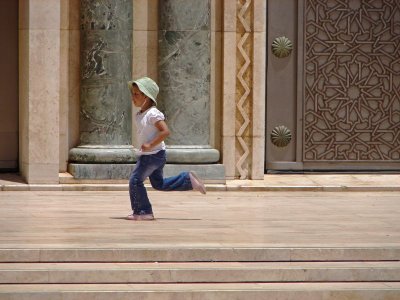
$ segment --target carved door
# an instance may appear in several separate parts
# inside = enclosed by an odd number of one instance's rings
[[[400,170],[400,0],[376,0],[372,1],[350,0],[273,0],[268,2],[268,43],[266,139],[266,169],[275,170]],[[270,46],[276,38],[286,36],[293,44],[293,50],[288,57],[279,58],[273,54]],[[292,134],[290,143],[284,147],[276,147],[270,139],[271,133],[279,126],[286,126]],[[275,133],[275,138],[279,139],[279,134]]]

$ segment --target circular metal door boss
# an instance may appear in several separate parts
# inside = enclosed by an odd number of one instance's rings
[[[272,48],[272,52],[276,57],[280,58],[284,58],[290,55],[291,52],[293,48],[293,44],[292,43],[287,37],[283,36],[281,37],[279,37],[274,40],[271,47]]]
[[[291,132],[286,126],[282,125],[281,125],[274,128],[271,133],[271,141],[275,146],[280,147],[285,147],[290,143],[292,136]]]

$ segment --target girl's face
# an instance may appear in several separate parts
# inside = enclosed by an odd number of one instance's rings
[[[145,102],[147,98],[139,89],[137,86],[133,86],[131,94],[131,98],[134,105],[134,106],[138,107],[142,107]]]

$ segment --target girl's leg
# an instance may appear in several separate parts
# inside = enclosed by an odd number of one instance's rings
[[[197,175],[193,172],[183,172],[176,176],[169,177],[167,178],[163,178],[163,173],[162,168],[158,168],[149,178],[152,185],[155,189],[165,191],[179,191],[196,190],[203,194],[206,194],[206,188],[204,184],[201,179],[197,177]]]
[[[167,191],[176,191],[197,190],[201,192],[202,194],[206,194],[206,189],[202,181],[198,178],[194,172],[183,172],[176,176],[165,178],[163,176],[163,168],[165,164],[166,160],[166,156],[165,151],[159,152],[161,153],[157,153],[158,158],[163,158],[165,162],[158,167],[149,177],[151,183],[154,188],[158,190]]]
[[[167,178],[163,178],[163,166],[153,172],[149,177],[151,183],[154,188],[158,190],[165,191],[182,191],[193,190],[190,178],[188,172],[183,172],[176,176],[169,177]]]
[[[166,151],[161,151],[154,156],[156,156],[165,162],[159,165],[159,166],[149,177],[152,187],[157,190],[166,191],[181,191],[192,190],[192,186],[188,172],[183,172],[176,176],[165,178],[163,176],[163,170],[166,160]]]
[[[145,179],[159,167],[160,163],[156,160],[152,159],[151,155],[142,155],[138,160],[136,166],[131,175],[129,181],[129,190],[132,210],[135,215],[152,214],[152,207],[145,188],[143,183]]]
[[[149,200],[147,194],[147,192],[144,186],[143,182],[145,179],[146,167],[144,162],[143,164],[141,157],[137,160],[136,166],[131,175],[129,181],[129,190],[131,205],[132,210],[134,214],[139,214],[140,211],[143,210],[143,213],[150,214],[152,213],[152,208]]]

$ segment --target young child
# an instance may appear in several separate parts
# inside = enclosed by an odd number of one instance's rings
[[[166,149],[164,141],[170,133],[163,114],[155,107],[157,104],[156,100],[159,90],[158,86],[151,78],[145,77],[139,79],[127,82],[131,92],[133,104],[140,109],[135,118],[137,129],[138,139],[141,146],[138,152],[138,160],[129,180],[129,188],[131,205],[133,213],[125,218],[129,220],[154,220],[152,206],[150,202],[145,188],[143,182],[148,176],[153,189],[165,191],[174,191],[197,190],[203,194],[207,193],[205,187],[202,181],[198,178],[194,172],[183,172],[176,176],[163,178],[163,168],[166,162]]]

